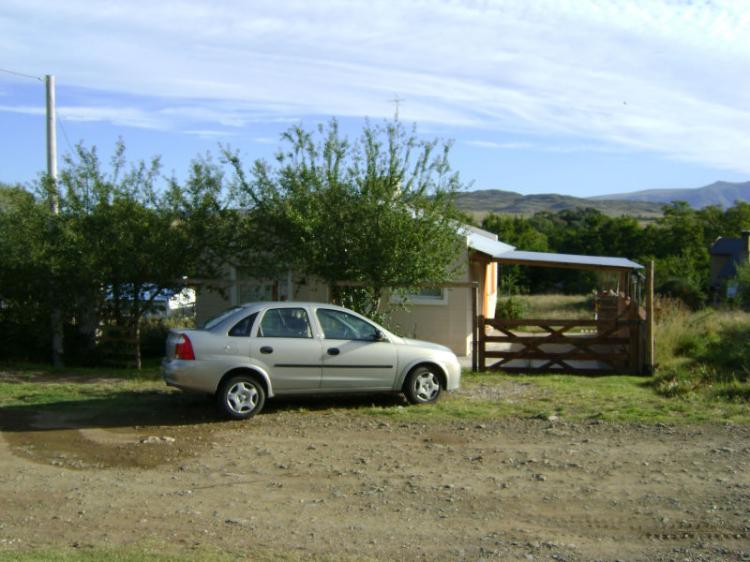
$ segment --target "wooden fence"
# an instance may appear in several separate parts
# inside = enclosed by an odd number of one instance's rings
[[[619,319],[599,320],[575,320],[529,319],[514,320],[478,318],[478,370],[500,370],[510,372],[557,372],[587,374],[622,373],[646,373],[646,323],[636,313]]]

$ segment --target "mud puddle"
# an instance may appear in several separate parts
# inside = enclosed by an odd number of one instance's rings
[[[201,454],[211,440],[213,426],[166,426],[144,427],[139,426],[98,428],[89,414],[40,412],[26,416],[26,420],[16,419],[16,424],[29,429],[2,432],[2,436],[11,454],[36,463],[77,470],[112,468],[153,468],[163,464],[181,461]]]

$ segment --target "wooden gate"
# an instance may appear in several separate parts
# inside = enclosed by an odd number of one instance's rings
[[[630,317],[606,320],[575,320],[531,319],[511,320],[478,318],[479,352],[479,370],[500,370],[510,372],[557,372],[587,374],[612,373],[643,373],[645,322],[636,315],[627,315]]]

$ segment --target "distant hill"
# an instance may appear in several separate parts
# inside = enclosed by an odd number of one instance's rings
[[[742,183],[736,183],[719,181],[703,187],[690,189],[660,189],[646,190],[634,192],[599,196],[590,198],[593,201],[600,201],[619,200],[658,203],[662,204],[677,200],[685,201],[692,207],[697,209],[712,205],[717,205],[724,208],[730,207],[737,201],[750,202],[750,181]]]
[[[513,192],[494,189],[488,189],[459,193],[457,199],[457,206],[461,209],[474,215],[480,219],[485,215],[489,213],[524,215],[528,216],[540,211],[549,211],[554,212],[567,209],[586,208],[594,208],[605,214],[613,216],[630,215],[646,219],[652,219],[661,215],[661,204],[649,202],[612,200],[595,200],[555,194],[544,194],[524,195]]]

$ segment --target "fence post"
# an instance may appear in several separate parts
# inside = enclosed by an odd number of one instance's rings
[[[478,315],[478,338],[479,342],[478,347],[478,368],[481,372],[486,370],[485,357],[485,350],[486,346],[485,335],[485,317],[482,315]]]
[[[479,289],[478,284],[474,284],[471,290],[472,304],[472,372],[478,372],[479,368],[479,358],[478,356],[480,328],[478,312],[478,293]]]
[[[646,295],[646,349],[644,370],[646,374],[653,375],[655,367],[654,363],[655,355],[655,329],[654,306],[654,259],[647,264]]]

